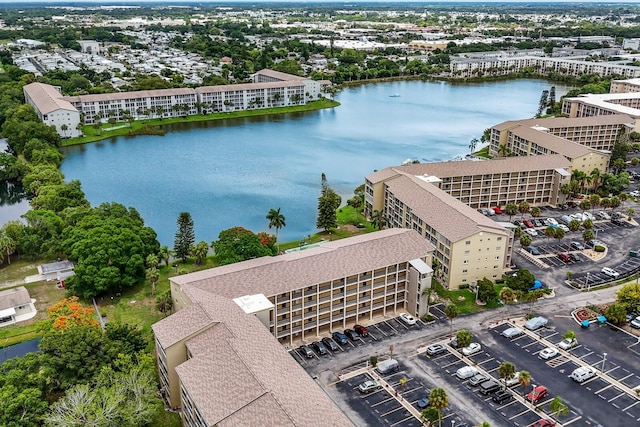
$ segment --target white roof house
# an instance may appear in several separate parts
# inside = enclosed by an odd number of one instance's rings
[[[11,325],[21,321],[24,321],[33,318],[37,313],[35,306],[35,300],[30,298],[30,296],[26,288],[22,286],[0,292],[0,327]]]

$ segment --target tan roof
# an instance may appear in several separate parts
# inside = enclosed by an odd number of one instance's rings
[[[156,338],[163,348],[167,348],[189,336],[205,328],[211,324],[211,320],[200,306],[195,304],[187,307],[168,317],[163,319],[151,326]],[[181,325],[177,328],[175,325]]]
[[[569,118],[565,117],[539,118],[527,119],[518,121],[518,123],[528,127],[539,126],[551,129],[563,127],[572,128],[591,126],[596,126],[616,124],[622,125],[627,124],[633,124],[634,120],[629,116],[625,114],[610,114],[612,115],[607,115],[587,117],[581,117]]]
[[[451,242],[456,242],[482,231],[506,235],[506,230],[494,221],[476,211],[438,188],[434,185],[426,182],[412,175],[399,175],[396,179],[389,180],[386,184],[390,192],[412,210],[412,213],[416,215]]]
[[[264,257],[184,275],[172,277],[170,280],[185,289],[196,287],[229,298],[261,293],[267,296],[278,294],[334,279],[372,270],[382,266],[424,257],[435,249],[432,245],[413,230],[395,228],[325,243],[317,247],[274,257]]]
[[[299,76],[281,72],[269,69],[263,69],[255,73],[256,74],[263,75],[279,79],[283,81],[300,80],[307,80],[307,78]]]
[[[188,340],[187,345],[193,357],[176,368],[182,385],[195,403],[208,425],[231,426],[241,425],[264,426],[307,426],[316,425],[320,419],[322,425],[342,426],[353,425],[348,419],[279,343],[255,316],[246,313],[231,300],[194,287],[186,287],[185,291],[190,300],[204,311],[214,326]],[[182,320],[172,322],[174,328],[182,331],[189,325]]]
[[[542,147],[546,148],[552,152],[561,154],[570,159],[574,159],[581,156],[596,152],[600,153],[600,151],[585,146],[551,134],[525,126],[519,126],[509,131],[513,134],[528,141],[533,142]]]
[[[17,287],[3,291],[0,292],[0,310],[17,307],[23,305],[30,304],[31,300],[30,296],[26,288],[22,286]]]
[[[281,81],[279,82],[250,83],[227,85],[207,86],[196,88],[196,92],[203,93],[227,92],[236,91],[276,88],[291,87],[297,87],[304,86],[304,84],[298,81]]]
[[[547,155],[521,156],[496,158],[491,160],[474,161],[468,160],[414,164],[404,166],[400,166],[387,169],[393,169],[394,174],[388,173],[392,176],[401,173],[413,175],[426,175],[435,176],[439,178],[454,177],[470,175],[478,175],[545,170],[561,168],[568,168],[572,165],[563,155],[557,154]]]
[[[384,169],[376,171],[366,176],[366,180],[367,180],[374,184],[385,181],[399,174],[397,167],[389,167]]]
[[[23,87],[24,91],[32,101],[41,114],[48,114],[57,110],[61,110],[78,111],[71,103],[64,99],[61,93],[57,91],[55,87],[51,85],[39,83],[32,83]]]
[[[139,99],[180,95],[193,95],[195,98],[195,90],[191,88],[173,88],[171,89],[162,89],[111,93],[95,94],[72,96],[64,97],[64,99],[70,102],[79,102],[86,103],[102,101],[111,101],[133,99]]]

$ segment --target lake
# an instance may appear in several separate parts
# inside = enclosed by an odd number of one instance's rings
[[[41,339],[39,338],[26,341],[16,344],[2,348],[0,348],[0,364],[4,362],[9,359],[16,357],[21,357],[29,353],[34,352],[39,350],[38,345]]]
[[[444,161],[468,153],[469,140],[480,137],[486,128],[507,120],[530,118],[535,115],[542,90],[551,88],[551,83],[539,80],[511,80],[507,81],[460,85],[441,82],[404,81],[363,85],[344,89],[335,97],[342,105],[336,108],[313,112],[170,126],[164,136],[122,137],[87,145],[64,148],[66,157],[61,168],[67,180],[79,179],[91,205],[113,201],[135,207],[149,225],[156,230],[161,244],[172,247],[178,213],[188,210],[194,219],[196,240],[214,241],[221,230],[236,226],[243,226],[255,232],[268,231],[268,221],[264,218],[270,209],[280,207],[287,224],[279,233],[281,241],[297,240],[315,232],[316,213],[322,173],[326,174],[329,185],[347,200],[366,175],[378,169],[400,164],[407,157],[422,161]],[[569,89],[555,85],[558,98]]]

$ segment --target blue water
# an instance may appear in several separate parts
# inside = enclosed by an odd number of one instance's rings
[[[344,89],[335,97],[342,105],[338,108],[305,113],[232,120],[207,124],[175,126],[163,136],[125,137],[67,149],[62,171],[68,179],[80,179],[91,205],[112,201],[135,207],[149,225],[157,231],[161,244],[172,246],[179,212],[189,211],[194,219],[196,240],[214,241],[221,230],[240,225],[257,232],[268,231],[268,221],[264,218],[270,209],[280,207],[287,224],[279,233],[281,241],[297,240],[315,232],[316,211],[322,173],[326,174],[329,185],[342,195],[344,204],[371,171],[399,164],[406,158],[418,158],[421,162],[446,160],[468,153],[469,140],[480,137],[485,129],[502,121],[534,117],[542,90],[550,87],[551,83],[535,80],[510,81],[459,85],[437,82],[410,81],[370,84]],[[556,85],[556,93],[559,98],[568,89]]]
[[[0,364],[4,362],[9,359],[16,357],[21,357],[27,354],[27,353],[34,352],[39,350],[38,345],[40,341],[40,338],[27,341],[17,344],[2,348],[0,348]]]

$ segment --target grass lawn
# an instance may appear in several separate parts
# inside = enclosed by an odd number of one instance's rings
[[[475,304],[475,294],[468,289],[456,290],[447,290],[439,283],[433,280],[432,283],[436,290],[437,295],[442,298],[450,300],[457,308],[459,315],[470,314],[488,309],[493,309],[503,306],[496,300],[492,300],[483,306]],[[494,286],[495,290],[499,294],[500,290],[505,284],[499,284]]]
[[[68,146],[98,141],[120,136],[125,136],[133,132],[139,131],[148,126],[155,127],[178,123],[209,121],[278,114],[283,114],[295,112],[302,112],[337,107],[341,103],[325,98],[304,105],[259,109],[220,113],[214,113],[206,115],[200,114],[183,117],[165,118],[153,118],[135,121],[130,124],[120,122],[113,125],[103,122],[102,128],[96,129],[91,125],[87,125],[82,128],[84,136],[80,137],[67,139],[63,141],[62,146]]]

